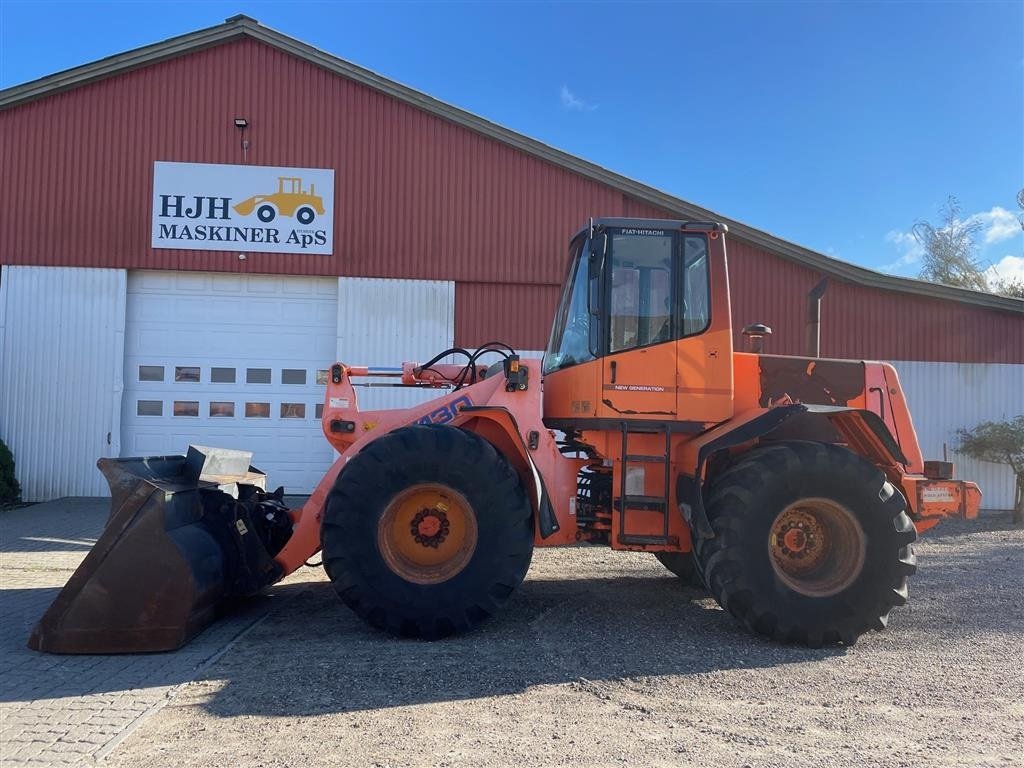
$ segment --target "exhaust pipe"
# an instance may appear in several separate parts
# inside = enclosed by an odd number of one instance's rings
[[[807,302],[808,312],[806,330],[806,340],[805,347],[807,356],[813,358],[820,358],[820,332],[821,300],[826,291],[828,284],[827,276],[811,289],[807,296]]]
[[[751,353],[760,354],[764,353],[765,343],[766,337],[772,335],[772,329],[764,323],[754,323],[747,326],[742,330],[742,334],[746,339],[746,343],[747,351]]]

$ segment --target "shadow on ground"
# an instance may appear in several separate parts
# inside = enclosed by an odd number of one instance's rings
[[[708,596],[657,570],[638,569],[635,576],[602,577],[601,550],[537,552],[544,560],[515,594],[504,612],[474,634],[434,643],[396,639],[368,627],[339,603],[327,581],[306,585],[211,671],[210,678],[227,682],[202,705],[214,715],[311,715],[516,693],[537,685],[652,677],[710,675],[722,670],[765,668],[811,663],[827,664],[851,652],[843,647],[817,650],[776,644],[750,635]],[[925,536],[918,544],[922,568],[911,582],[912,607],[894,611],[890,632],[865,635],[853,652],[867,652],[924,634],[1006,632],[1005,601],[985,597],[1009,589],[1022,593],[1022,555],[1007,514],[954,523],[946,537]],[[547,578],[574,572],[579,578]],[[971,616],[969,626],[956,617]]]
[[[471,635],[434,642],[396,639],[367,626],[342,604],[327,581],[277,586],[270,594],[244,602],[182,650],[161,654],[94,656],[54,656],[27,651],[23,644],[38,614],[18,616],[20,648],[3,647],[3,653],[27,654],[46,691],[0,685],[0,701],[22,701],[41,696],[55,698],[176,684],[192,680],[198,667],[269,610],[270,616],[245,636],[210,669],[209,678],[228,681],[208,707],[218,715],[258,714],[281,715],[347,711],[515,693],[536,685],[625,677],[700,674],[720,669],[769,666],[827,658],[845,652],[841,649],[819,650],[777,646],[749,636],[700,592],[682,586],[673,576],[526,581],[501,615]],[[10,604],[33,592],[40,605],[50,603],[57,589],[0,591],[0,615],[10,615]]]
[[[767,667],[827,659],[847,652],[843,649],[812,650],[775,645],[750,636],[700,592],[684,587],[673,577],[626,577],[526,581],[503,614],[471,635],[431,643],[396,639],[366,626],[337,600],[328,582],[310,584],[246,638],[241,646],[220,661],[209,677],[228,682],[203,705],[217,716],[256,715],[314,715],[519,693],[532,686],[675,675],[699,675],[725,669]]]

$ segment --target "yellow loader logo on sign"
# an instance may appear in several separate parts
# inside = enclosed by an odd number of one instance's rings
[[[311,184],[308,191],[303,189],[301,177],[278,177],[278,188],[276,193],[255,195],[246,199],[234,206],[234,211],[243,216],[251,215],[255,211],[257,218],[264,223],[272,222],[278,215],[293,217],[301,224],[308,225],[314,221],[317,215],[324,215],[325,211],[322,198],[315,194],[315,186]]]

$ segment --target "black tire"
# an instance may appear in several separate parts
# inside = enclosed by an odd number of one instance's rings
[[[316,213],[310,206],[301,206],[296,212],[296,217],[299,222],[304,225],[309,225],[314,221]]]
[[[692,552],[654,552],[655,556],[664,567],[675,575],[688,586],[699,589],[706,589],[705,585]]]
[[[256,211],[257,217],[261,222],[266,223],[272,222],[276,216],[277,213],[275,208],[269,204],[263,204],[258,206]]]
[[[368,623],[395,635],[432,639],[469,631],[499,611],[528,572],[534,543],[532,511],[518,475],[489,442],[474,434],[453,427],[418,425],[400,428],[372,442],[346,465],[328,498],[321,532],[324,566],[342,600]],[[402,531],[404,527],[386,528],[387,516],[402,496],[426,485],[440,485],[467,501],[476,529],[475,547],[460,570],[433,584],[411,581],[382,553],[384,530]],[[416,548],[404,540],[402,546]]]
[[[917,571],[912,545],[918,534],[907,514],[905,498],[872,464],[845,448],[825,443],[787,441],[752,450],[712,482],[705,506],[715,537],[695,541],[696,554],[709,589],[718,602],[753,632],[781,641],[816,647],[841,643],[851,646],[867,629],[884,630],[892,608],[907,603],[907,579]],[[794,576],[785,570],[774,547],[783,543],[777,521],[785,522],[783,515],[803,514],[800,508],[813,509],[815,504],[827,510],[832,504],[856,525],[856,534],[843,540],[857,542],[857,546],[846,549],[860,559],[844,569],[829,564],[842,561],[844,545],[831,547],[837,554],[821,561],[821,568],[848,574],[844,579],[830,581],[826,570],[817,582],[818,572]]]

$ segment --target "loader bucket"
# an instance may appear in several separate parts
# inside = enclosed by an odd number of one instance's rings
[[[55,653],[114,653],[164,651],[180,648],[212,621],[225,598],[254,593],[280,577],[280,569],[255,535],[254,510],[267,496],[261,492],[266,477],[248,465],[249,453],[190,447],[188,455],[122,459],[99,459],[98,464],[111,490],[111,513],[103,533],[31,633],[28,644],[31,649]]]

